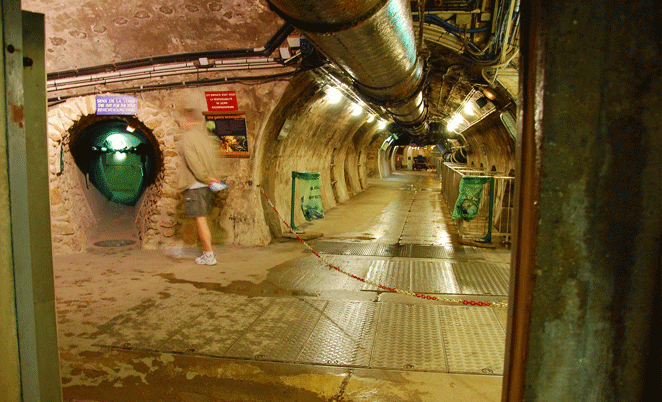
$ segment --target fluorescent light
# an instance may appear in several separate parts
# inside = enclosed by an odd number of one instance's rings
[[[326,93],[326,97],[330,103],[334,104],[338,102],[339,102],[342,97],[342,94],[338,89],[334,88],[329,88]]]
[[[356,104],[353,104],[352,107],[352,115],[355,116],[359,115],[363,110],[363,109],[360,105]]]
[[[448,120],[447,127],[448,131],[453,131],[459,127],[459,126],[463,121],[463,119],[461,115],[457,114],[458,115],[453,116],[449,122]]]

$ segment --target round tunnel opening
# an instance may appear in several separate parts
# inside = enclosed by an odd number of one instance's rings
[[[113,118],[97,121],[84,127],[81,131],[71,149],[72,155],[77,165],[90,183],[108,200],[115,203],[131,206],[135,205],[145,190],[153,181],[155,174],[155,151],[147,136],[136,122],[124,119]]]

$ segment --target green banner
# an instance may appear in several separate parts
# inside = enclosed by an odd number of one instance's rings
[[[464,176],[459,183],[459,194],[452,213],[452,219],[462,219],[466,221],[470,221],[474,219],[478,212],[480,204],[483,185],[490,184],[489,203],[489,212],[487,224],[487,233],[485,237],[481,239],[474,239],[478,242],[487,243],[491,242],[493,217],[494,197],[494,187],[495,181],[494,177],[472,176]]]
[[[296,191],[296,183],[298,178],[299,184],[299,191],[302,211],[304,216],[307,221],[324,218],[324,211],[321,198],[320,183],[320,172],[298,172],[292,171],[292,190],[291,227],[295,230],[294,221],[294,203]]]
[[[471,221],[476,217],[480,204],[483,185],[490,182],[491,178],[485,177],[462,177],[462,178],[459,184],[459,193],[452,214],[452,219],[462,219],[466,221]]]
[[[324,218],[324,211],[321,197],[320,186],[320,174],[311,172],[302,172],[306,174],[298,176],[300,184],[301,204],[301,208],[304,216],[307,221]]]

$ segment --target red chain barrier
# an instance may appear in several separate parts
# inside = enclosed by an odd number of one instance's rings
[[[300,242],[306,246],[309,250],[329,267],[345,275],[362,282],[391,292],[403,294],[427,300],[442,301],[455,304],[459,304],[475,306],[483,306],[487,307],[491,306],[500,307],[506,307],[507,303],[474,301],[470,300],[461,300],[437,297],[437,296],[421,294],[400,289],[373,282],[345,271],[333,264],[327,261],[315,250],[302,239],[298,234],[293,231],[291,227],[281,215],[276,208],[267,195],[265,191],[261,189],[262,193],[267,201],[274,211],[291,233],[293,233]]]

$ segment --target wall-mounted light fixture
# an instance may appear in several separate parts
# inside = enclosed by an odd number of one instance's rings
[[[483,87],[482,89],[482,93],[490,100],[495,100],[497,97],[496,92],[490,88],[486,87]]]

